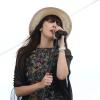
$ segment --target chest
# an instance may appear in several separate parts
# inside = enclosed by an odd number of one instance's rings
[[[51,72],[55,73],[56,71],[57,56],[50,52],[40,52],[42,53],[38,52],[33,52],[27,59],[26,63],[27,69],[26,76],[29,83],[34,83],[38,81],[42,80],[49,67],[51,67]]]

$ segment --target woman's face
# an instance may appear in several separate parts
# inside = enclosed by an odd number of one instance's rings
[[[55,32],[60,29],[62,28],[60,26],[59,23],[55,22],[57,21],[53,22],[50,20],[47,21],[44,21],[41,33],[41,35],[49,39],[54,39]]]

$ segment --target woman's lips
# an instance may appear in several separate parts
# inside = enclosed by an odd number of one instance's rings
[[[54,34],[55,34],[55,31],[54,30],[50,30],[51,33]]]
[[[52,33],[54,40],[55,38],[55,30],[50,30],[50,32]]]

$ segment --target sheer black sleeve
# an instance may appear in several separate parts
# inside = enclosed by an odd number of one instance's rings
[[[69,71],[69,75],[70,73],[70,64],[73,57],[71,53],[70,49],[67,48],[65,51],[65,54],[66,58]]]
[[[18,53],[16,60],[16,62],[14,74],[14,87],[18,87],[21,86],[26,85],[26,81],[25,72],[25,66],[23,65],[25,62],[25,60],[23,58],[25,57],[21,56],[19,58],[19,54]],[[20,62],[23,61],[23,63]]]

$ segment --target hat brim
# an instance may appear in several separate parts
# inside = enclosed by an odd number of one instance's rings
[[[45,16],[50,15],[54,15],[58,16],[61,20],[63,25],[63,28],[66,32],[67,30],[68,36],[70,34],[72,27],[71,19],[70,18],[68,14],[62,10],[57,8],[51,7],[47,7],[45,8],[44,8],[40,10],[33,16],[29,25],[29,33],[32,33],[35,28],[38,24]]]

